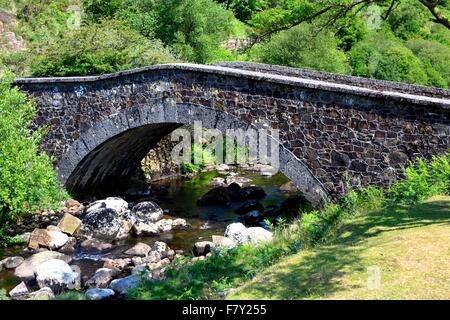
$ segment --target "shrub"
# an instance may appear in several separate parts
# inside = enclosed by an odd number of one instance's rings
[[[324,31],[318,32],[314,26],[310,24],[303,24],[288,30],[280,33],[276,35],[267,43],[255,46],[250,54],[254,60],[265,63],[332,72],[341,73],[350,73],[350,68],[347,59],[343,51],[338,49],[338,42],[331,32]]]
[[[155,40],[151,41],[140,35],[131,29],[122,22],[113,20],[104,20],[100,23],[88,25],[76,30],[66,33],[62,38],[48,46],[38,53],[36,60],[31,66],[32,73],[37,76],[70,76],[109,73],[144,66],[170,62],[175,60],[169,51],[160,42]]]
[[[450,169],[449,160],[450,155],[446,155],[433,157],[432,161],[420,159],[415,163],[411,163],[404,169],[404,173],[407,179],[396,183],[390,188],[389,193],[390,201],[394,204],[399,204],[412,205],[420,202],[436,194],[449,194],[450,184]]]
[[[38,151],[38,145],[44,135],[44,130],[40,129],[33,132],[29,129],[32,119],[36,112],[35,108],[31,103],[26,101],[26,96],[17,89],[11,87],[12,75],[5,75],[0,80],[0,213],[0,225],[5,228],[10,223],[29,211],[44,209],[57,209],[61,202],[66,196],[58,182],[49,157],[44,153]]]

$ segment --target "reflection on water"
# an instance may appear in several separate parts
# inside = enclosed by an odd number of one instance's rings
[[[166,233],[153,237],[130,238],[117,242],[111,250],[100,255],[95,253],[79,251],[73,255],[74,263],[79,266],[84,277],[90,277],[102,264],[101,257],[118,257],[131,246],[138,242],[143,242],[151,245],[156,241],[164,241],[173,249],[179,249],[190,252],[195,242],[201,240],[210,240],[211,235],[222,235],[227,225],[238,220],[238,215],[233,211],[240,206],[243,202],[234,202],[228,206],[209,206],[201,207],[197,205],[197,199],[213,187],[207,185],[213,178],[226,176],[214,171],[202,173],[194,177],[160,181],[151,186],[155,189],[164,189],[165,191],[161,198],[160,206],[168,213],[164,218],[184,218],[193,226],[188,230],[179,230]],[[261,202],[264,206],[275,205],[295,194],[281,191],[280,186],[289,181],[286,177],[280,173],[269,177],[263,176],[258,173],[240,171],[239,176],[251,179],[253,184],[262,187],[267,195]],[[13,275],[13,271],[0,271],[0,288],[10,290],[20,282]],[[6,249],[0,249],[0,260],[7,256],[21,255],[25,257],[20,246]]]

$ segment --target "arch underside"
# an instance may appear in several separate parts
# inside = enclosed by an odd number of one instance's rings
[[[195,121],[201,121],[204,128],[213,128],[225,133],[227,129],[258,129],[254,125],[243,122],[235,116],[222,111],[209,108],[200,105],[156,103],[151,105],[130,108],[111,116],[82,133],[79,139],[75,141],[61,158],[57,166],[60,179],[69,191],[76,192],[89,190],[93,191],[118,184],[135,171],[141,161],[152,147],[156,145],[160,140],[182,125],[193,125]],[[279,149],[279,170],[289,178],[313,205],[322,206],[328,197],[325,189],[319,180],[315,178],[307,166],[280,142]],[[269,136],[270,141],[279,143],[274,138]]]

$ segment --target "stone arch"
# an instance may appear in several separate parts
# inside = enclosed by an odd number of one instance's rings
[[[229,113],[199,105],[183,103],[167,105],[161,102],[138,107],[133,107],[112,115],[86,130],[68,149],[62,156],[56,167],[61,181],[69,191],[81,190],[87,186],[95,187],[107,183],[114,183],[113,177],[124,177],[137,167],[139,162],[158,141],[181,125],[193,125],[195,121],[201,121],[204,128],[215,128],[224,133],[227,129],[240,129],[257,128],[252,124],[246,123]],[[279,170],[290,179],[313,205],[322,206],[328,197],[326,190],[320,181],[315,177],[307,166],[280,142],[279,147]],[[273,137],[269,137],[272,141],[276,141]]]

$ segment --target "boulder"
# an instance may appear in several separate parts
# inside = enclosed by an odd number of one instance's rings
[[[112,289],[90,288],[92,289],[88,289],[85,294],[87,299],[90,300],[103,300],[111,297],[115,295],[115,293]]]
[[[235,176],[227,176],[226,179],[226,184],[229,185],[233,183],[235,183],[239,185],[241,187],[252,182],[252,180],[248,178]]]
[[[124,200],[120,198],[116,197],[108,197],[108,198],[101,200],[96,201],[89,205],[86,209],[86,213],[88,214],[92,212],[96,211],[99,209],[111,209],[115,211],[118,215],[122,215],[124,213],[128,210],[128,203]]]
[[[53,299],[55,296],[52,290],[48,287],[43,287],[45,288],[40,289],[37,291],[30,293],[29,297],[31,298],[29,299],[42,300],[46,300]]]
[[[146,264],[155,263],[159,262],[162,258],[161,253],[160,253],[156,251],[152,251],[150,252],[149,252],[148,256],[141,258],[139,259],[141,259],[140,263],[136,263],[135,265],[146,263]]]
[[[69,239],[67,235],[61,232],[56,226],[50,226],[46,229],[36,229],[31,233],[30,238],[28,244],[28,248],[36,250],[40,247],[45,247],[52,250],[56,250],[60,248],[66,244]]]
[[[209,241],[202,241],[200,242],[196,242],[193,249],[194,255],[199,256],[205,255],[210,252],[212,247],[213,247],[213,242]]]
[[[112,248],[112,244],[100,241],[100,240],[92,238],[83,241],[80,245],[81,248],[87,251],[91,251],[100,252],[105,251]]]
[[[29,291],[25,283],[23,282],[22,282],[14,288],[9,292],[9,296],[13,299],[16,300],[28,298],[29,292]]]
[[[297,192],[298,190],[298,189],[295,184],[291,181],[290,181],[286,183],[282,185],[281,185],[279,189],[284,192]]]
[[[163,215],[163,210],[155,203],[151,201],[147,201],[145,202],[141,202],[136,205],[132,208],[132,211],[138,221],[146,223],[154,223],[161,219]]]
[[[81,220],[74,216],[68,213],[66,213],[63,217],[58,224],[58,227],[62,232],[67,234],[72,235],[78,230],[81,225]]]
[[[138,243],[131,248],[126,251],[125,252],[126,255],[144,257],[148,255],[152,248],[148,245],[140,242],[141,243]]]
[[[107,288],[115,275],[116,275],[116,271],[112,269],[106,268],[99,268],[95,273],[85,284],[86,287],[91,288]]]
[[[233,223],[229,225],[228,225],[225,231],[224,236],[231,239],[232,240],[236,243],[241,244],[239,243],[243,243],[243,233],[246,229],[245,225],[241,223]]]
[[[217,187],[226,185],[225,184],[225,179],[221,177],[216,177],[212,179],[208,184],[208,186],[213,187]]]
[[[257,226],[263,220],[263,216],[262,215],[259,211],[253,210],[240,217],[239,220],[243,222],[246,226]]]
[[[170,249],[168,245],[164,242],[160,241],[156,241],[153,245],[152,250],[153,251],[158,253],[161,257],[161,258],[165,258],[167,255],[167,254]]]
[[[172,220],[172,229],[177,230],[185,230],[190,228],[190,225],[185,219],[179,218]]]
[[[265,211],[264,210],[264,206],[259,202],[255,200],[248,200],[245,202],[239,207],[235,210],[236,213],[242,215],[255,210],[261,212]]]
[[[250,187],[245,187],[240,189],[239,193],[239,197],[242,201],[247,200],[253,199],[255,200],[259,200],[265,197],[266,195],[265,191],[260,187],[258,186],[248,186]]]
[[[77,240],[73,237],[69,237],[69,239],[67,243],[57,251],[67,254],[70,254],[75,252],[76,251],[75,247],[77,243]]]
[[[162,219],[155,223],[155,224],[157,227],[159,232],[168,232],[172,230],[173,219]]]
[[[218,205],[229,205],[231,200],[229,192],[227,187],[219,187],[209,190],[208,192],[198,199],[197,203],[201,206]]]
[[[121,217],[121,222],[122,224],[120,229],[116,237],[116,239],[126,239],[133,228],[134,224],[138,221],[137,220],[136,216],[132,211],[128,210]]]
[[[129,267],[132,265],[132,261],[130,258],[118,259],[114,259],[104,258],[103,261],[104,261],[103,268],[106,268],[114,270],[121,271],[128,267]]]
[[[262,242],[268,241],[272,240],[273,234],[269,231],[261,227],[253,227],[247,228],[241,223],[233,223],[228,225],[225,232],[225,236],[231,239],[239,244],[256,245],[260,244]]]
[[[46,261],[54,259],[58,259],[70,264],[71,257],[58,252],[52,251],[45,251],[43,252],[37,253],[28,258],[19,266],[15,269],[14,276],[24,281],[29,281],[35,278],[35,270],[38,265]]]
[[[216,248],[233,248],[238,244],[229,238],[223,236],[213,235],[212,238],[213,247]]]
[[[36,279],[37,283],[40,288],[48,287],[52,289],[53,292],[61,292],[61,290],[66,289],[72,290],[80,288],[80,274],[73,271],[71,267],[65,262],[61,260],[56,259],[52,259],[44,262],[36,266],[35,271]]]
[[[128,290],[134,289],[135,288],[139,285],[141,277],[138,275],[131,275],[120,279],[116,279],[111,282],[110,287],[113,290],[118,293],[122,294],[126,294]]]
[[[16,257],[10,257],[6,258],[1,261],[0,260],[0,265],[1,265],[6,269],[12,269],[16,268],[21,265],[24,261],[24,258],[19,256],[14,256]]]
[[[231,201],[239,201],[240,199],[240,193],[241,187],[239,184],[235,183],[230,183],[227,188],[230,196]]]
[[[82,208],[82,204],[76,200],[72,199],[71,200],[67,200],[65,203],[65,205],[62,211],[68,213],[74,214],[79,212]]]
[[[89,210],[87,214],[83,217],[82,222],[81,233],[84,235],[96,238],[107,240],[114,240],[117,236],[122,226],[122,221],[118,214],[116,210],[109,208],[104,208],[100,207],[92,210]]]
[[[273,233],[261,227],[251,227],[246,229],[244,233],[245,236],[243,244],[257,245],[263,242],[271,241],[273,237]]]
[[[136,222],[136,223],[133,227],[133,232],[135,236],[154,236],[159,235],[160,231],[159,232],[159,227],[154,223],[150,223]]]

